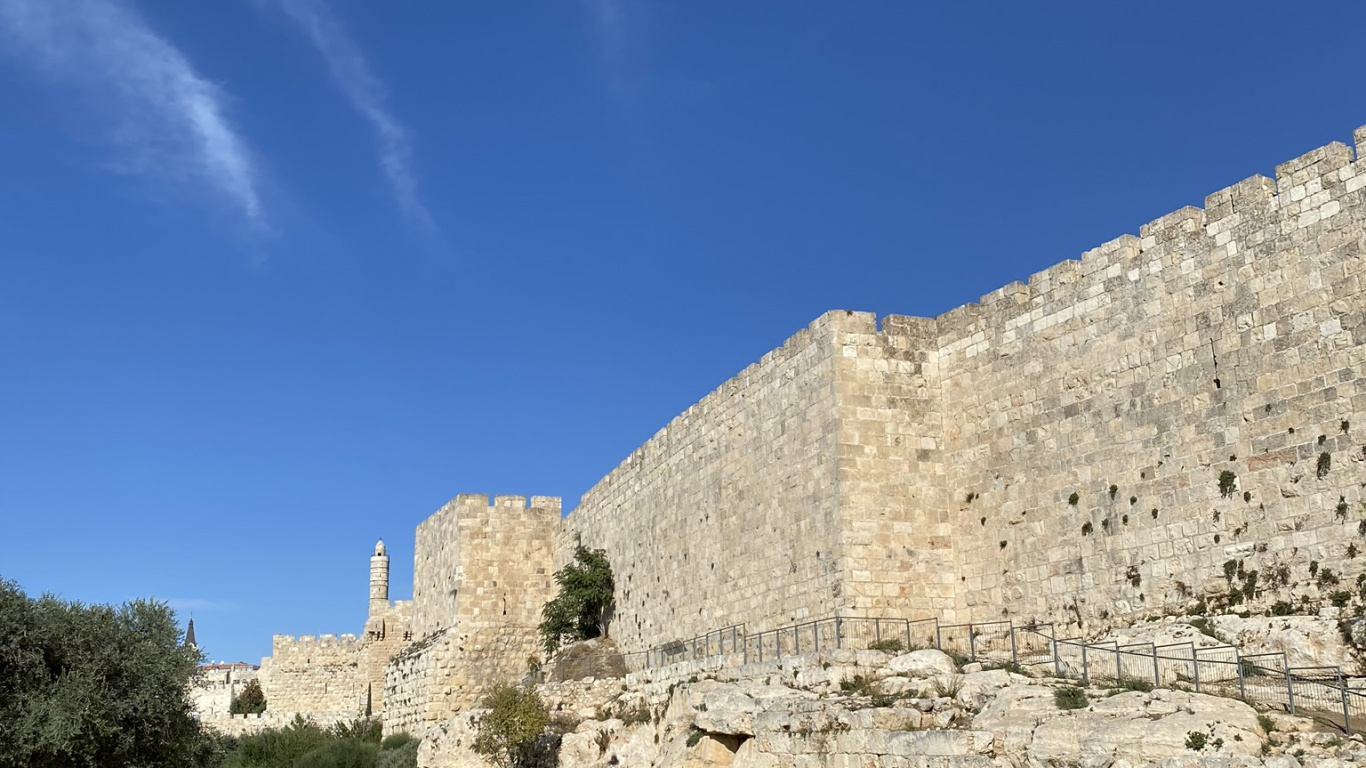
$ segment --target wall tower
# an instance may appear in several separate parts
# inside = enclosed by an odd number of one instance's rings
[[[388,591],[389,573],[389,560],[384,543],[381,539],[376,543],[374,554],[370,560],[370,578],[368,618],[373,619],[386,612],[389,608]]]

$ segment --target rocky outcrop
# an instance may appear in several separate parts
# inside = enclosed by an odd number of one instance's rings
[[[589,681],[541,686],[563,736],[559,755],[561,768],[654,767],[759,768],[837,766],[916,768],[1138,768],[1149,765],[1164,768],[1285,768],[1366,766],[1366,742],[1319,729],[1311,720],[1275,713],[1260,713],[1241,701],[1175,690],[1145,691],[1091,688],[1084,703],[1073,697],[1074,709],[1062,709],[1058,691],[1075,683],[968,664],[961,672],[939,651],[920,651],[894,656],[868,651],[839,651],[679,678],[658,672],[632,675],[625,681]],[[469,753],[470,714],[446,723],[424,742],[419,765],[432,768],[483,768],[485,763]]]
[[[591,679],[623,678],[627,675],[624,659],[613,640],[607,637],[601,637],[573,644],[566,648],[557,655],[546,678],[553,683]]]

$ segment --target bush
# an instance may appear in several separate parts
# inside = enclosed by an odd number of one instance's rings
[[[472,745],[473,750],[504,768],[534,764],[537,750],[537,741],[547,730],[550,720],[548,709],[535,690],[503,683],[494,686],[480,701],[480,707],[489,710],[475,721],[476,737]]]
[[[905,649],[904,643],[901,639],[895,638],[874,641],[868,645],[868,649],[871,650],[893,653],[902,653]]]
[[[232,699],[229,708],[230,714],[259,714],[267,710],[267,702],[258,680],[252,678],[243,688],[240,694]]]
[[[375,763],[375,768],[416,768],[417,762],[417,751],[420,744],[419,740],[413,739],[406,734],[396,734],[409,739],[395,747],[382,746]]]
[[[337,721],[330,730],[332,735],[339,739],[353,740],[380,744],[382,736],[382,722],[376,718],[357,718],[349,722]]]
[[[318,747],[300,756],[293,764],[292,768],[374,768],[379,751],[379,745],[374,742],[351,738],[333,737]]]
[[[1064,686],[1054,690],[1055,705],[1060,709],[1067,710],[1083,709],[1089,705],[1089,699],[1084,690],[1071,686]]]
[[[603,550],[591,550],[581,544],[576,548],[574,560],[553,575],[559,587],[559,594],[542,608],[542,620],[538,628],[547,657],[552,656],[565,644],[607,635],[609,615],[613,607],[614,583],[611,567]]]
[[[227,762],[228,768],[293,768],[295,762],[306,754],[322,747],[335,737],[312,722],[296,715],[293,722],[285,728],[266,730],[241,737],[236,751]]]
[[[381,745],[381,750],[395,750],[400,749],[410,743],[419,741],[406,732],[397,732],[383,738]]]
[[[1206,734],[1198,731],[1190,731],[1187,735],[1185,746],[1189,749],[1196,751],[1203,750],[1206,745],[1208,740]]]

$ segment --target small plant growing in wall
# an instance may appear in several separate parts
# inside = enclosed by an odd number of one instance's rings
[[[608,635],[608,619],[614,604],[614,581],[611,567],[603,550],[594,550],[581,545],[576,548],[574,560],[555,573],[554,578],[559,587],[559,594],[544,606],[539,630],[547,657],[551,657],[565,644]]]
[[[1088,521],[1084,523],[1081,529],[1081,533],[1085,536],[1089,536],[1093,531],[1093,527],[1092,523]]]
[[[1079,494],[1075,491],[1073,491],[1068,498],[1069,505],[1073,506],[1077,506],[1079,502]]]
[[[1112,501],[1116,498],[1118,491],[1118,486],[1112,483],[1109,487],[1109,496]]]
[[[1236,474],[1229,470],[1224,470],[1220,472],[1218,480],[1218,487],[1221,497],[1226,498],[1232,497],[1236,490],[1237,478]]]
[[[238,695],[231,700],[229,710],[231,714],[259,714],[267,710],[267,701],[258,680],[253,679],[246,684]]]
[[[1332,459],[1331,454],[1325,451],[1319,454],[1316,465],[1316,477],[1321,479],[1328,475],[1331,470]]]

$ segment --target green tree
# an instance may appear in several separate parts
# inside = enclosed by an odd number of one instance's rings
[[[480,701],[480,706],[489,710],[475,721],[476,737],[472,745],[474,751],[489,758],[497,765],[506,768],[532,765],[536,762],[537,740],[545,734],[550,720],[548,710],[534,688],[500,683],[491,688]]]
[[[554,577],[559,587],[559,594],[544,606],[539,629],[547,656],[552,656],[567,643],[608,635],[608,622],[613,606],[614,584],[612,571],[604,550],[594,550],[579,544],[576,549],[574,560],[555,573]]]
[[[244,686],[240,694],[232,699],[229,709],[230,714],[259,714],[267,710],[267,701],[258,680],[252,679]]]
[[[194,765],[212,751],[192,715],[187,689],[201,661],[199,649],[184,645],[173,612],[163,603],[137,600],[118,607],[67,602],[51,596],[29,598],[12,582],[0,580],[0,768],[39,768],[98,765],[104,768]]]

